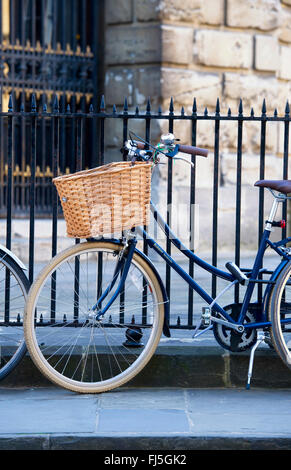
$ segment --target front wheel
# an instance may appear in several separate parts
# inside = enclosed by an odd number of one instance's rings
[[[270,303],[271,323],[272,321],[271,336],[272,342],[278,354],[286,365],[291,369],[291,261],[289,261],[278,277],[272,293]]]
[[[98,316],[98,310],[91,309],[110,285],[114,275],[119,253],[123,249],[123,245],[105,241],[97,241],[78,244],[58,254],[41,272],[31,288],[26,306],[25,321],[25,336],[28,349],[33,360],[42,373],[59,386],[81,393],[99,393],[118,387],[129,381],[145,366],[152,356],[159,342],[163,326],[164,316],[164,301],[160,283],[145,259],[135,251],[124,287],[103,317]],[[118,282],[102,302],[102,308],[110,299],[116,289]]]

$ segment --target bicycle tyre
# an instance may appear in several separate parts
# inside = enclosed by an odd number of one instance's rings
[[[105,264],[111,267],[110,274],[113,269],[112,259],[117,256],[123,245],[106,241],[94,241],[81,243],[67,249],[55,256],[47,266],[41,271],[30,290],[26,305],[24,326],[26,342],[31,358],[40,371],[51,381],[57,385],[75,392],[84,393],[101,393],[123,385],[137,375],[145,366],[151,358],[155,351],[161,336],[164,319],[164,301],[161,286],[156,276],[145,259],[135,251],[130,269],[137,269],[141,274],[139,285],[146,279],[148,283],[148,290],[155,300],[152,326],[145,328],[148,339],[146,346],[137,349],[137,344],[131,349],[127,348],[124,343],[119,346],[115,344],[120,335],[119,327],[123,333],[128,324],[114,318],[119,314],[111,307],[108,313],[111,317],[111,324],[102,323],[88,310],[81,310],[82,302],[88,303],[94,295],[96,300],[97,270],[97,255],[106,258],[102,266],[102,281],[110,278],[105,273]],[[76,259],[79,266],[78,291],[78,296],[74,295],[74,299],[68,307],[71,297],[67,291],[54,294],[57,298],[54,312],[56,324],[51,323],[51,337],[45,336],[42,328],[35,319],[35,313],[48,317],[48,301],[45,293],[54,275],[58,280],[61,273],[64,277],[64,282],[58,289],[64,289],[73,282],[75,290],[76,277],[75,272],[71,274],[72,269],[76,264]],[[74,333],[72,311],[76,306],[76,298],[78,302],[78,325]],[[130,280],[125,297],[129,297],[128,289],[137,282]],[[129,310],[134,310],[136,317],[140,306],[135,309],[130,303]],[[66,310],[66,324],[60,321]],[[113,368],[117,369],[116,375],[112,377],[108,376],[109,372],[114,374]],[[133,327],[136,331],[138,322],[135,320]],[[46,326],[47,335],[50,335],[50,327]],[[80,294],[85,294],[85,301],[81,299]],[[95,283],[92,275],[96,272]],[[107,344],[112,338],[112,345]],[[66,302],[62,301],[65,294]],[[123,371],[122,366],[128,367]],[[91,278],[89,283],[89,269]],[[131,278],[129,273],[127,280]]]
[[[287,318],[291,318],[291,286],[286,286],[287,283],[291,275],[291,260],[282,270],[278,277],[275,285],[273,289],[272,296],[270,302],[270,309],[272,326],[270,329],[270,333],[273,345],[279,356],[287,367],[291,369],[291,328],[283,324],[283,320]]]
[[[27,350],[24,338],[23,325],[24,309],[28,291],[30,286],[30,283],[23,270],[13,258],[5,251],[0,248],[0,270],[5,269],[5,275],[4,270],[0,281],[1,289],[4,288],[4,295],[0,297],[3,299],[5,304],[5,288],[6,282],[4,278],[8,272],[16,280],[15,288],[17,284],[20,291],[14,293],[18,295],[11,295],[11,286],[10,284],[9,297],[9,306],[10,310],[17,309],[18,318],[14,316],[14,322],[8,324],[5,321],[5,305],[0,313],[0,321],[4,323],[0,328],[0,381],[9,375],[20,362],[24,356]],[[6,327],[12,334],[6,332]],[[10,321],[13,313],[10,312]]]

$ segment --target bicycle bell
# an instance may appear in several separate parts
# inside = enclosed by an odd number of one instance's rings
[[[175,145],[175,136],[171,133],[167,133],[169,134],[163,134],[161,137],[160,142],[166,147],[170,147]]]

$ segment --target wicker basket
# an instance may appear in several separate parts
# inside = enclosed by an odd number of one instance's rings
[[[116,162],[96,168],[54,178],[53,181],[56,186],[61,202],[66,223],[68,237],[87,238],[116,233],[140,225],[149,225],[149,214],[151,183],[151,164],[142,162]]]

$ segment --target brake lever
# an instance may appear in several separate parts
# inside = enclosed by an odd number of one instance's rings
[[[194,163],[193,162],[186,159],[187,158],[180,157],[176,157],[179,151],[179,145],[175,145],[175,147],[172,152],[171,152],[165,155],[176,160],[180,160],[184,161],[189,164],[192,166],[190,167],[195,167]]]

